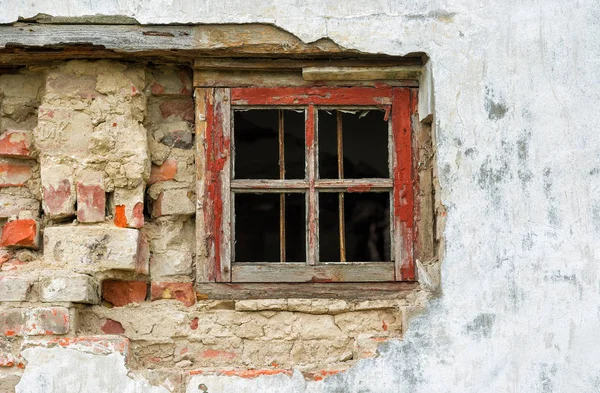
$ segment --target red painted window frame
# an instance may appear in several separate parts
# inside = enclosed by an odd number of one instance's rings
[[[416,281],[414,251],[416,235],[414,194],[416,186],[414,173],[412,120],[411,115],[415,113],[417,105],[417,88],[379,86],[375,87],[274,87],[220,88],[210,89],[204,100],[206,126],[204,138],[205,154],[203,185],[202,189],[204,231],[207,236],[208,263],[207,276],[208,281],[231,282],[231,266],[230,253],[231,227],[230,212],[224,198],[228,198],[230,192],[230,125],[231,105],[265,106],[274,107],[281,105],[306,105],[308,109],[306,143],[314,148],[315,106],[375,106],[383,108],[391,118],[394,159],[392,168],[394,217],[394,247],[400,251],[395,253],[394,281]]]

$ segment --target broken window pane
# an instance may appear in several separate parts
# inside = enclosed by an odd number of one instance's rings
[[[346,193],[344,197],[345,213],[346,254],[348,262],[390,261],[390,192],[369,193]]]
[[[386,192],[370,193],[344,193],[344,224],[346,262],[365,262],[390,261],[390,212],[389,208],[390,193]],[[320,262],[326,262],[340,261],[339,193],[330,193],[320,192],[319,197],[319,240]]]
[[[234,195],[235,211],[235,262],[280,262],[280,194],[274,193],[257,194],[245,193],[240,193]],[[305,193],[287,193],[285,197],[285,215],[284,219],[285,227],[285,240],[286,262],[302,262],[306,261],[305,250]]]
[[[349,179],[368,178],[389,178],[388,149],[388,122],[384,120],[385,112],[380,110],[359,110],[355,111],[341,111],[342,132],[343,178]],[[320,110],[318,114],[319,174],[321,179],[338,179],[338,163],[337,110]]]
[[[255,110],[235,110],[233,122],[234,136],[234,178],[239,179],[280,179],[279,154],[279,115],[283,116],[284,135],[282,140],[285,158],[285,178],[290,179],[304,178],[305,158],[304,128],[305,120],[304,111],[268,109],[259,109]]]

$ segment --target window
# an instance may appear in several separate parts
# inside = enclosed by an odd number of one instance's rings
[[[198,170],[203,176],[199,182],[199,207],[202,213],[200,230],[206,243],[205,281],[250,283],[281,282],[378,282],[413,281],[415,277],[413,256],[414,222],[414,194],[411,114],[416,111],[416,88],[379,85],[375,87],[260,87],[204,88],[196,90],[204,137],[199,146],[202,152]]]

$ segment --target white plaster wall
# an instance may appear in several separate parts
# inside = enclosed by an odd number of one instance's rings
[[[111,0],[99,1],[3,0],[0,23],[41,13],[63,16],[114,14],[133,16],[143,23],[192,22],[196,23],[263,22],[276,24],[309,42],[326,36],[344,46],[372,52],[399,54],[423,50],[431,56],[434,81],[439,171],[443,190],[441,198],[448,210],[441,297],[431,303],[424,314],[413,320],[403,342],[386,343],[379,358],[363,361],[351,370],[320,383],[305,383],[301,378],[245,380],[233,377],[206,380],[196,376],[187,391],[196,392],[198,383],[205,383],[211,393],[230,391],[258,391],[383,392],[600,392],[600,3],[596,0],[506,0],[502,1],[458,0],[419,1],[415,0],[346,1],[306,0],[269,1]],[[82,379],[87,374],[81,363],[72,363],[72,373],[61,378]],[[24,375],[51,372],[27,367]]]

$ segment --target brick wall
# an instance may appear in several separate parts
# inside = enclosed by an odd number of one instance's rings
[[[121,353],[126,357],[128,367],[147,376],[152,383],[180,392],[191,375],[210,373],[251,377],[256,375],[301,370],[306,378],[319,379],[349,367],[359,359],[375,356],[379,342],[403,335],[405,312],[418,303],[420,298],[371,301],[333,299],[209,300],[197,295],[194,288],[195,212],[194,115],[191,70],[179,67],[155,67],[106,61],[74,61],[0,76],[0,328],[0,386],[10,392],[27,364],[20,352],[31,347],[64,347],[94,354]]]

